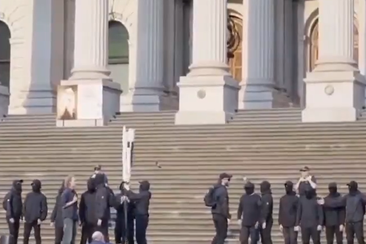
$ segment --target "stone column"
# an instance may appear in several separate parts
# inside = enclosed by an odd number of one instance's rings
[[[243,2],[244,12],[243,16],[247,16],[243,24],[243,36],[248,39],[243,42],[243,79],[240,84],[241,88],[239,95],[239,108],[244,109],[265,109],[272,108],[273,104],[273,88],[275,84],[274,73],[275,66],[274,61],[275,35],[275,9],[274,7],[275,1],[269,0],[247,0]]]
[[[227,0],[194,0],[193,5],[193,48],[192,63],[189,74],[185,77],[181,77],[179,84],[180,92],[179,111],[176,115],[176,124],[219,124],[226,123],[231,117],[237,108],[238,85],[228,72],[229,68],[227,62]]]
[[[69,80],[62,81],[58,91],[57,126],[103,126],[117,111],[119,113],[121,88],[119,84],[112,82],[107,68],[108,52],[108,12],[109,0],[77,0],[75,5],[74,66]]]
[[[307,74],[305,81],[306,85],[306,107],[302,115],[303,122],[332,121],[353,121],[357,120],[359,112],[363,105],[365,80],[356,67],[353,57],[353,47],[354,43],[353,39],[354,17],[354,0],[319,0],[319,60],[316,67],[313,72]]]
[[[74,63],[71,79],[109,79],[109,75],[110,73],[107,68],[108,60],[108,8],[109,0],[77,0],[75,3],[75,32]]]
[[[136,61],[137,65],[136,72],[136,79],[127,96],[123,98],[123,103],[126,111],[158,111],[164,108],[163,80],[164,74],[164,5],[165,1],[161,0],[137,0],[137,40]]]

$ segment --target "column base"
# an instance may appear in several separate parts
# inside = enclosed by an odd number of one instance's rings
[[[9,89],[7,87],[0,85],[0,118],[8,114],[9,100]]]
[[[108,79],[103,79],[99,80],[63,80],[58,88],[57,111],[57,126],[73,127],[92,126],[104,126],[114,114],[119,111],[121,89],[119,84],[115,83]]]
[[[121,112],[156,112],[164,110],[178,110],[178,100],[177,96],[169,95],[171,94],[166,94],[161,92],[157,92],[154,94],[145,94],[138,91],[138,88],[136,91],[132,91],[125,95],[121,96],[121,100],[120,109]]]
[[[306,107],[302,113],[302,122],[343,122],[356,121],[358,117],[359,112],[362,108],[364,101],[365,79],[359,72],[349,71],[340,71],[336,72],[316,72],[308,73],[305,80],[306,88]]]
[[[239,109],[269,109],[273,108],[275,103],[275,99],[277,91],[274,90],[272,86],[258,85],[248,85],[247,83],[242,82],[240,85],[239,97],[238,106]]]
[[[176,114],[175,119],[175,124],[225,124],[230,120],[236,111],[238,106],[238,95],[239,87],[238,82],[228,75],[229,76],[197,76],[181,77],[180,81],[178,85],[180,94],[179,95],[179,110]]]
[[[57,96],[55,87],[49,86],[41,86],[39,85],[35,86],[31,85],[30,89],[18,89],[13,92],[10,97],[9,114],[43,114],[54,113],[56,110]]]

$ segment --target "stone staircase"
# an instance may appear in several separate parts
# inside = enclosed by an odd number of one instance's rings
[[[2,196],[8,190],[12,179],[22,177],[25,181],[25,193],[30,189],[29,184],[32,179],[37,178],[43,180],[43,191],[49,198],[49,204],[51,209],[60,181],[68,174],[75,174],[78,180],[78,189],[81,193],[85,188],[85,182],[91,173],[94,164],[102,164],[112,186],[116,190],[121,178],[121,127],[125,125],[136,129],[136,138],[132,182],[132,188],[137,188],[137,181],[147,179],[152,185],[151,219],[148,231],[150,244],[203,244],[210,243],[213,235],[213,227],[209,210],[203,203],[203,197],[207,190],[216,180],[219,173],[226,172],[234,174],[229,191],[233,219],[230,225],[228,243],[232,244],[237,243],[239,227],[236,222],[236,212],[239,198],[243,192],[243,175],[255,182],[258,191],[258,184],[263,180],[271,181],[275,203],[275,223],[272,233],[275,244],[282,243],[277,224],[278,199],[284,193],[283,184],[286,180],[296,181],[299,176],[298,169],[305,165],[309,166],[318,179],[319,185],[318,193],[323,196],[327,190],[327,184],[332,181],[338,182],[341,192],[345,192],[345,185],[350,179],[360,182],[360,188],[366,187],[364,158],[366,154],[366,122],[346,123],[314,123],[304,124],[300,122],[300,111],[295,109],[276,109],[261,111],[240,111],[228,125],[174,126],[174,112],[170,111],[155,113],[124,113],[113,118],[108,126],[101,128],[55,128],[54,115],[34,116],[8,116],[0,125],[1,144],[0,149],[0,185]],[[42,233],[46,244],[53,241],[53,231],[47,220]],[[0,211],[0,228],[6,230],[3,211]]]

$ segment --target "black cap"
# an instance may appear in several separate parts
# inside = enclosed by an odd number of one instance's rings
[[[293,182],[289,181],[286,181],[284,185],[287,186],[293,187]]]
[[[36,179],[34,180],[33,180],[31,184],[32,186],[35,185],[41,185],[41,184],[40,180]]]
[[[355,181],[351,181],[346,185],[352,187],[356,187],[357,188],[358,187],[358,183]]]
[[[220,180],[225,179],[229,179],[229,181],[232,177],[233,176],[227,173],[221,173],[219,176],[219,178]]]
[[[310,171],[310,168],[308,166],[304,166],[304,167],[300,169],[300,172],[305,172]]]
[[[337,184],[334,182],[330,183],[329,182],[328,188],[337,188]]]

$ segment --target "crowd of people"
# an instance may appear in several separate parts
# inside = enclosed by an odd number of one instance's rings
[[[93,239],[93,233],[102,233],[104,241],[109,242],[108,225],[111,218],[110,208],[115,208],[118,216],[115,220],[115,244],[121,244],[126,243],[133,244],[135,237],[138,244],[146,244],[146,230],[148,225],[149,215],[149,206],[151,197],[150,188],[150,183],[147,181],[140,181],[139,192],[134,192],[130,190],[130,186],[128,182],[121,182],[119,189],[119,193],[116,195],[108,185],[108,180],[106,174],[101,171],[101,166],[99,165],[94,168],[94,172],[87,182],[87,190],[79,197],[76,191],[76,181],[75,177],[71,176],[66,177],[62,182],[56,198],[56,202],[50,217],[51,223],[55,230],[55,244],[74,244],[78,225],[81,225],[81,244],[90,243]],[[36,244],[41,244],[41,232],[42,224],[46,219],[48,214],[47,197],[41,192],[42,186],[40,180],[35,180],[31,183],[32,191],[27,194],[23,203],[22,196],[22,188],[23,180],[15,180],[12,185],[12,189],[5,195],[3,202],[3,207],[6,212],[6,220],[8,224],[9,232],[9,244],[17,244],[19,233],[20,223],[24,222],[23,244],[28,244],[30,235],[33,228]],[[136,234],[134,227],[136,224]]]
[[[300,168],[301,176],[296,184],[290,181],[285,181],[284,186],[285,194],[280,198],[279,205],[278,222],[285,244],[297,244],[298,233],[301,233],[302,244],[309,244],[311,239],[314,244],[320,244],[321,236],[321,232],[325,230],[325,235],[327,244],[333,244],[335,238],[337,244],[343,244],[344,231],[348,244],[353,244],[355,236],[359,244],[364,244],[364,238],[363,225],[365,212],[366,196],[359,191],[357,182],[351,181],[348,185],[348,194],[343,196],[337,192],[337,183],[331,183],[328,185],[329,193],[325,198],[318,197],[316,192],[317,184],[315,177],[311,175],[309,167]],[[273,223],[273,201],[271,189],[271,184],[267,181],[263,181],[260,185],[260,194],[255,193],[255,188],[254,184],[245,179],[244,188],[244,194],[241,196],[237,212],[237,220],[240,227],[240,243],[245,244],[256,244],[260,239],[263,244],[272,244],[272,240],[271,235]],[[205,205],[211,208],[212,216],[216,232],[211,244],[224,244],[227,237],[228,226],[231,219],[229,208],[228,188],[232,175],[223,172],[219,177],[218,183],[209,189],[204,198]]]

